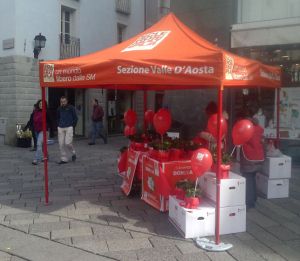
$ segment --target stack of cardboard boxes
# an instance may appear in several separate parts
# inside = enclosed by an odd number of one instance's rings
[[[215,235],[215,215],[216,193],[216,177],[214,172],[208,172],[200,178],[200,183],[203,193],[202,203],[200,205],[197,209],[188,209],[183,206],[183,201],[177,199],[174,196],[170,196],[169,203],[169,218],[170,220],[185,238],[191,238]],[[245,179],[239,175],[238,175],[230,171],[228,179],[222,179],[220,186],[220,235],[247,231],[246,230],[246,217],[245,194]]]
[[[284,155],[280,157],[267,157],[263,165],[263,169],[262,173],[257,174],[256,177],[257,191],[261,194],[268,199],[275,198],[284,198],[289,196],[289,180],[291,177],[291,157]]]

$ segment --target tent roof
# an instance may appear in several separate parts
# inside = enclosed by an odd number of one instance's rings
[[[113,88],[122,89],[186,89],[203,87],[218,86],[222,83],[226,86],[249,86],[279,87],[281,83],[281,68],[264,65],[259,62],[234,55],[214,45],[202,38],[182,23],[172,12],[150,28],[130,39],[109,48],[83,56],[65,60],[47,61],[40,62],[40,83],[41,87]]]

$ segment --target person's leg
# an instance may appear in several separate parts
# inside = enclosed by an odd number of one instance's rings
[[[89,144],[91,145],[95,144],[96,140],[97,130],[97,122],[92,121],[91,126],[91,142]]]
[[[103,122],[99,122],[98,132],[100,136],[103,140],[106,145],[107,143],[107,137],[104,131]]]
[[[245,176],[246,182],[246,203],[247,207],[252,208],[250,207],[255,207],[256,195],[256,185],[255,176],[256,172],[247,172],[243,173],[244,178]]]
[[[75,161],[76,159],[76,154],[73,144],[73,127],[70,127],[66,128],[66,135],[65,142],[66,146],[72,154],[72,161]]]
[[[32,149],[36,150],[37,148],[37,139],[35,131],[31,130],[32,134],[32,136],[34,144],[34,148]]]
[[[42,148],[43,138],[43,134],[42,132],[38,132],[36,133],[37,141],[37,148],[35,154],[34,159],[32,163],[35,165],[42,160]]]
[[[60,157],[61,161],[67,162],[68,161],[67,154],[65,148],[66,131],[65,128],[62,128],[58,127],[58,138],[60,153]]]

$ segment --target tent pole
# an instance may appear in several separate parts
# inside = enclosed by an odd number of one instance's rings
[[[49,203],[48,184],[48,161],[47,142],[47,135],[46,131],[47,127],[46,105],[46,101],[45,92],[46,87],[42,87],[42,120],[43,138],[43,145],[44,171],[45,198],[45,204],[47,204]]]
[[[221,164],[222,152],[222,139],[221,124],[221,120],[223,108],[222,109],[223,99],[223,84],[222,82],[218,91],[218,125],[217,123],[218,128],[217,147],[217,163],[216,184],[217,188],[216,203],[216,208],[215,229],[215,241],[217,245],[220,243],[220,173],[221,169],[220,168]]]
[[[276,91],[277,96],[276,103],[276,108],[277,106],[276,113],[276,147],[279,148],[280,139],[279,135],[280,121],[280,88],[277,88]]]
[[[144,126],[143,124],[144,128],[144,132],[146,133],[147,127],[147,123],[145,117],[145,113],[147,109],[148,105],[147,104],[147,92],[145,89],[143,93],[144,103],[144,111],[143,118]]]

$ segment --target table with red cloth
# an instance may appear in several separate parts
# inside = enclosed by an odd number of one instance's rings
[[[186,159],[171,161],[161,161],[150,157],[148,151],[137,151],[129,147],[125,153],[123,152],[119,160],[119,172],[123,179],[121,187],[122,191],[127,195],[130,193],[133,181],[135,176],[139,180],[141,180],[142,194],[141,198],[148,204],[161,211],[168,211],[168,201],[169,195],[173,193],[176,186],[176,182],[186,179],[195,180],[191,166],[191,161]],[[121,165],[120,162],[124,162]]]

